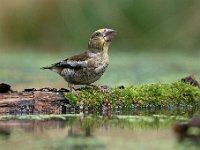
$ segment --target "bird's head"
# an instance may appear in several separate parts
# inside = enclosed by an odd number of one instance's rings
[[[88,44],[88,48],[92,50],[107,51],[110,44],[112,40],[116,34],[116,31],[112,29],[111,29],[103,28],[105,29],[100,29],[94,32],[91,37]]]

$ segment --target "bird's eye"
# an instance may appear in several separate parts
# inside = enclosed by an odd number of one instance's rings
[[[99,32],[95,33],[95,36],[100,36],[101,34],[102,33]]]

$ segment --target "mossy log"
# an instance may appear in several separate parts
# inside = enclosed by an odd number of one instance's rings
[[[131,86],[123,89],[121,88],[114,88],[110,90],[104,91],[93,89],[82,89],[77,96],[71,93],[65,93],[66,100],[67,98],[70,104],[74,106],[80,105],[84,106],[88,108],[98,108],[102,106],[119,108],[119,107],[128,108],[164,108],[171,107],[175,108],[179,107],[197,107],[200,102],[200,92],[199,88],[189,84],[179,81],[181,82],[177,82],[169,84],[155,84]]]
[[[190,76],[177,82],[168,84],[159,84],[142,85],[132,86],[125,88],[124,87],[101,90],[93,88],[87,88],[79,89],[78,94],[76,95],[64,89],[59,90],[46,88],[40,90],[32,89],[26,89],[21,92],[15,92],[11,90],[9,85],[4,84],[0,84],[0,114],[6,114],[4,113],[13,114],[58,114],[63,113],[70,112],[70,106],[75,110],[82,111],[86,110],[90,112],[98,110],[97,111],[101,110],[103,112],[109,113],[115,108],[142,108],[164,108],[168,107],[172,108],[181,107],[198,107],[200,100],[200,95],[199,84],[194,77]]]

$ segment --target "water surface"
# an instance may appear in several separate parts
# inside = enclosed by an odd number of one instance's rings
[[[171,150],[184,149],[185,145],[183,143],[179,143],[172,129],[173,125],[178,122],[186,122],[192,116],[196,114],[196,112],[175,112],[175,115],[171,112],[153,112],[155,113],[144,111],[146,112],[138,112],[137,115],[133,113],[133,114],[105,116],[88,114],[84,116],[79,114],[75,115],[71,114],[65,115],[35,115],[31,116],[23,115],[13,116],[1,117],[0,126],[0,149],[13,150],[25,150],[29,149],[45,150],[109,150],[133,149],[142,150],[146,149],[151,150]]]

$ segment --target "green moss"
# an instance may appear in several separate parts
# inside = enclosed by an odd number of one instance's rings
[[[78,96],[76,96],[71,93],[65,93],[65,97],[69,100],[70,104],[74,106],[78,105],[80,101],[83,101],[86,106],[97,108],[102,105],[104,101],[108,101],[113,104],[111,105],[114,106],[119,105],[126,106],[130,106],[133,104],[136,106],[143,106],[147,107],[151,105],[155,107],[176,106],[189,105],[198,104],[200,100],[200,91],[198,88],[183,82],[174,82],[176,83],[166,84],[151,84],[149,85],[131,86],[124,89],[115,88],[111,89],[109,92],[104,92],[99,90],[93,89],[84,89],[80,91]]]

